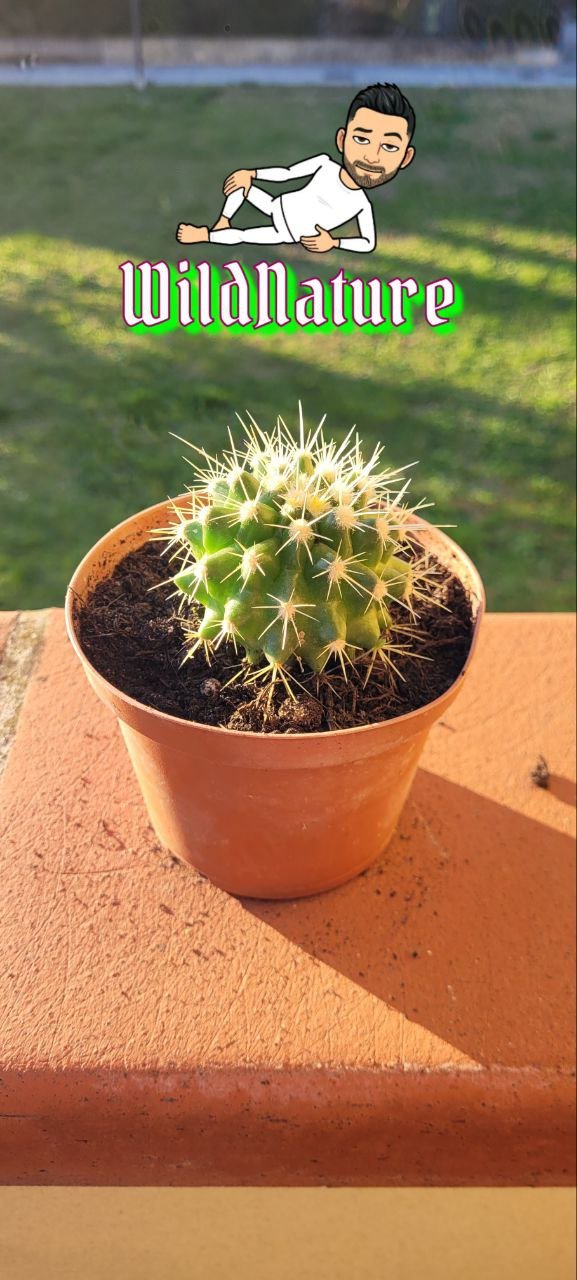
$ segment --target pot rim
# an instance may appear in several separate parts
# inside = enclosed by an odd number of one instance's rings
[[[468,570],[474,587],[477,607],[473,619],[473,630],[470,648],[464,664],[453,682],[441,695],[420,707],[387,720],[335,730],[318,730],[292,734],[231,729],[182,718],[159,710],[139,701],[109,682],[93,665],[81,645],[74,623],[74,607],[77,599],[81,598],[75,587],[76,580],[95,558],[99,549],[110,543],[112,535],[121,535],[136,519],[158,511],[159,507],[165,507],[185,500],[190,495],[182,494],[177,499],[167,499],[133,514],[106,532],[87,552],[77,566],[67,587],[65,599],[65,621],[68,637],[79,660],[114,697],[122,699],[137,711],[144,711],[154,719],[200,730],[212,735],[231,734],[240,739],[302,742],[323,739],[335,740],[339,737],[376,731],[388,724],[402,725],[411,723],[436,706],[441,706],[463,678],[468,669],[477,646],[480,628],[486,605],[486,596],[483,583],[477,568],[464,550],[442,530],[423,519],[414,518],[414,523],[426,532],[432,531]]]

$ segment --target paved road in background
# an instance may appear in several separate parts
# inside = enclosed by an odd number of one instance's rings
[[[256,63],[241,65],[212,65],[147,67],[146,81],[153,85],[186,87],[254,84],[266,86],[353,86],[380,80],[384,73],[383,64],[348,64],[269,65]],[[568,59],[554,60],[554,54],[551,63],[520,62],[421,64],[387,64],[386,70],[387,79],[407,87],[442,88],[576,87],[576,66]],[[0,86],[43,87],[96,87],[131,85],[135,81],[134,69],[131,65],[67,64],[13,66],[0,64]]]

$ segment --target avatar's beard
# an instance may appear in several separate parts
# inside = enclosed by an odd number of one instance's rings
[[[388,174],[384,169],[380,168],[372,172],[366,169],[359,168],[354,164],[349,161],[343,153],[343,165],[346,171],[349,175],[360,187],[368,189],[382,185],[391,180],[395,177],[397,170],[392,173]]]

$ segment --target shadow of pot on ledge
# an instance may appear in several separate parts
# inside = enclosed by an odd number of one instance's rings
[[[570,1067],[573,1059],[574,1023],[567,994],[574,971],[574,871],[572,838],[435,774],[419,769],[397,831],[382,858],[353,881],[328,894],[300,902],[268,903],[244,899],[244,907],[305,951],[483,1065]],[[560,803],[552,791],[551,805]]]

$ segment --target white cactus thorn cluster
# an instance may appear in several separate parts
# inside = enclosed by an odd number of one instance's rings
[[[252,678],[245,670],[242,679],[280,676],[285,684],[299,669],[319,672],[336,663],[346,678],[349,666],[362,660],[371,671],[377,657],[394,668],[394,655],[404,650],[398,639],[399,630],[409,633],[415,619],[415,606],[426,591],[427,571],[425,560],[402,555],[409,531],[419,529],[416,514],[426,504],[408,505],[406,469],[385,469],[380,444],[366,461],[354,427],[339,446],[323,435],[324,417],[314,430],[306,430],[300,405],[298,433],[294,435],[280,416],[273,431],[264,431],[250,414],[241,424],[245,439],[239,448],[229,431],[230,447],[216,458],[193,444],[195,481],[186,500],[174,505],[174,523],[157,533],[180,564],[172,580],[179,597],[190,655],[202,644],[207,655],[227,641],[255,668]],[[406,611],[406,626],[393,628],[390,607],[394,601]],[[203,609],[199,622],[191,623],[190,602]]]

